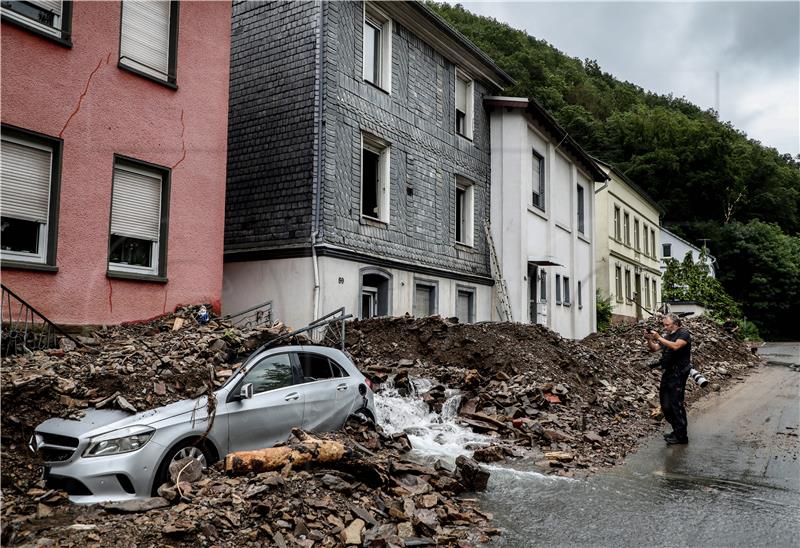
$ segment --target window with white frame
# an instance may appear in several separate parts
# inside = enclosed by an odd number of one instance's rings
[[[631,273],[630,269],[625,269],[625,292],[626,302],[631,301],[632,299]]]
[[[662,245],[662,257],[664,258],[668,258],[672,257],[671,243],[665,243],[663,244]]]
[[[0,219],[1,232],[0,255],[4,264],[12,263],[33,264],[55,266],[55,255],[62,141],[51,137],[4,125],[2,129],[2,142],[0,148]]]
[[[123,0],[122,5],[119,64],[140,74],[173,85],[176,80],[176,67],[178,20],[178,2],[161,0]]]
[[[362,151],[361,208],[361,216],[387,223],[389,222],[390,150],[388,144],[374,136],[362,133]]]
[[[640,248],[640,224],[638,219],[634,219],[634,247],[637,252]]]
[[[2,0],[2,15],[4,20],[49,38],[53,38],[62,43],[69,46],[72,6],[72,2],[59,0],[30,0],[24,1]]]
[[[532,154],[532,205],[542,210],[546,209],[545,208],[545,166],[544,157],[534,150]]]
[[[474,222],[474,184],[470,181],[461,177],[456,177],[455,204],[455,223],[456,227],[455,240],[457,243],[469,246],[473,246]]]
[[[361,270],[361,284],[360,303],[361,319],[365,319],[373,317],[390,315],[392,310],[392,293],[391,289],[392,279],[391,275],[387,272],[379,269],[369,267]]]
[[[540,267],[540,292],[539,297],[541,303],[547,303],[547,271]]]
[[[585,231],[584,222],[584,189],[582,185],[578,184],[577,187],[577,226],[578,230],[582,235]]]
[[[652,304],[653,308],[657,307],[658,300],[657,295],[657,284],[656,279],[652,279],[651,284],[652,282]]]
[[[475,288],[460,287],[457,289],[456,304],[456,316],[461,323],[473,323],[475,320]]]
[[[109,244],[109,273],[120,273],[132,275],[157,276],[166,276],[166,236],[168,213],[168,200],[169,174],[168,170],[126,158],[117,157],[114,166]]]
[[[656,249],[656,245],[655,230],[651,229],[650,235],[651,239],[651,255],[653,258],[657,258],[656,255],[657,251]]]
[[[649,244],[648,229],[647,225],[643,223],[642,228],[643,244],[644,250],[644,254],[645,256],[649,256]]]
[[[644,287],[645,307],[649,309],[651,305],[650,294],[650,280],[648,276],[644,276]]]
[[[613,228],[614,232],[614,239],[621,242],[621,211],[619,207],[615,205],[614,210],[614,224]]]
[[[455,74],[455,129],[457,134],[469,139],[473,139],[474,85],[474,81],[463,72],[456,67]]]
[[[578,308],[581,309],[583,308],[582,295],[582,282],[578,280],[577,287],[577,298]]]
[[[630,218],[629,213],[625,212],[623,217],[623,221],[624,239],[625,237],[624,243],[629,246],[631,242],[630,235]]]
[[[419,318],[433,315],[437,313],[437,285],[433,282],[415,282],[415,288],[413,309],[414,307],[414,316]]]
[[[567,276],[563,276],[563,304],[567,306],[571,304],[571,295],[570,278]]]
[[[615,288],[616,292],[615,294],[615,298],[617,302],[623,302],[623,296],[622,273],[622,268],[618,264],[615,268]]]
[[[371,3],[365,2],[363,16],[363,45],[362,56],[364,80],[373,84],[388,92],[391,92],[392,58],[392,22],[385,13]]]
[[[561,278],[561,274],[556,274],[555,279],[555,294],[556,292],[555,298],[558,305],[562,304],[562,297]]]

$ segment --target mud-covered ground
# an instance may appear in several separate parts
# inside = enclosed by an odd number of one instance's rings
[[[339,441],[357,450],[363,462],[380,473],[361,477],[362,470],[333,464],[230,478],[214,466],[174,500],[152,502],[163,507],[123,513],[115,507],[70,505],[63,492],[49,490],[39,479],[40,464],[26,446],[34,427],[47,418],[76,416],[87,407],[111,407],[137,411],[204,394],[224,383],[245,356],[263,341],[287,330],[281,326],[244,332],[217,320],[199,326],[190,308],[149,323],[98,330],[82,349],[65,342],[60,349],[2,359],[2,519],[4,544],[57,545],[271,545],[330,546],[351,543],[377,546],[481,544],[497,533],[468,492],[481,486],[468,470],[413,465],[406,460],[407,441],[374,432],[361,425],[336,436]],[[442,407],[445,387],[462,391],[459,419],[464,425],[493,437],[497,442],[474,453],[477,460],[492,461],[531,455],[545,471],[574,476],[618,463],[643,437],[659,427],[657,396],[658,373],[646,367],[655,358],[642,347],[642,327],[621,326],[581,342],[567,340],[541,326],[503,323],[462,325],[436,317],[415,320],[408,317],[349,322],[346,347],[362,371],[377,380],[411,392],[409,377],[424,377],[438,383],[423,396],[434,411]],[[760,361],[741,343],[706,319],[688,321],[694,340],[694,364],[712,383],[703,391],[689,381],[689,401],[741,378]]]

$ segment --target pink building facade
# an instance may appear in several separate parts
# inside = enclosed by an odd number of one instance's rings
[[[2,238],[0,242],[2,283],[58,324],[113,324],[147,319],[171,311],[181,304],[212,303],[218,311],[222,285],[231,9],[229,2],[48,2],[2,3],[2,201]]]

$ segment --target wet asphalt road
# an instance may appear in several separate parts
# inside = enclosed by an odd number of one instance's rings
[[[493,469],[488,492],[483,496],[484,507],[495,514],[495,523],[506,531],[497,546],[783,546],[800,547],[800,374],[786,366],[769,365],[750,375],[747,380],[720,394],[713,393],[693,406],[690,412],[689,446],[666,446],[659,436],[642,447],[625,465],[586,480],[563,480],[532,473]]]

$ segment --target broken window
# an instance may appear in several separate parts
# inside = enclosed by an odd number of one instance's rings
[[[389,219],[388,207],[389,197],[389,177],[390,173],[389,158],[389,147],[377,138],[364,134],[362,138],[362,168],[361,191],[361,215],[373,219],[388,223]]]
[[[0,257],[6,261],[55,265],[55,238],[57,226],[57,207],[59,194],[61,141],[41,135],[7,126],[2,126],[2,147],[0,151],[0,195],[0,218],[2,250]]]

